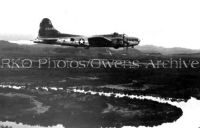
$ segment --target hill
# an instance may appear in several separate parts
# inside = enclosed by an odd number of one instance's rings
[[[136,49],[141,51],[141,52],[149,54],[147,53],[160,53],[164,55],[180,54],[189,54],[200,53],[200,50],[195,50],[191,49],[183,48],[178,47],[170,48],[159,47],[151,45],[145,45],[141,46],[137,46],[135,47]]]
[[[40,44],[29,45],[23,44],[11,43],[8,41],[0,41],[0,56],[5,56],[3,57],[10,56],[57,56],[74,57],[83,57],[85,58],[98,57],[102,58],[101,57],[105,58],[110,57],[125,57],[123,56],[131,57],[143,55],[143,53],[138,50],[130,48],[129,48],[127,52],[125,49],[120,49],[104,48],[92,48],[92,47],[88,49],[83,48],[79,48],[63,46],[56,46],[52,45]]]

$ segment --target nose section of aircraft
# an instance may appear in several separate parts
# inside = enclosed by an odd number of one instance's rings
[[[129,45],[138,45],[140,43],[140,39],[136,38],[128,38]]]
[[[137,38],[138,45],[140,43],[140,39]]]

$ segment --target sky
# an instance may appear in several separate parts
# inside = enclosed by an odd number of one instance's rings
[[[64,33],[79,34],[89,36],[101,34],[107,34],[115,32],[124,33],[130,36],[137,37],[141,40],[140,45],[153,45],[167,47],[181,47],[195,49],[200,49],[200,0],[0,0],[0,40],[30,40],[36,38],[39,30],[39,24],[43,18],[50,18],[55,28]]]

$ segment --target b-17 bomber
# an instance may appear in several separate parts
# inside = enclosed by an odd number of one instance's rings
[[[50,19],[46,18],[44,18],[41,22],[38,36],[34,41],[34,43],[48,44],[55,45],[71,46],[78,47],[82,47],[86,48],[93,47],[112,47],[117,49],[121,47],[126,47],[126,48],[130,47],[134,48],[134,46],[138,45],[140,41],[138,38],[134,37],[129,37],[124,34],[120,34],[115,32],[111,34],[99,35],[92,36],[88,37],[80,35],[68,34],[62,33],[55,29]]]

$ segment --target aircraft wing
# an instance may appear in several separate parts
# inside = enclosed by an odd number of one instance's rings
[[[91,36],[93,37],[89,37],[88,40],[89,44],[94,47],[99,47],[106,46],[104,47],[112,45],[112,39],[107,38],[102,36]]]
[[[96,40],[99,41],[97,40],[106,41],[112,41],[112,39],[102,36],[93,36],[88,38]]]

